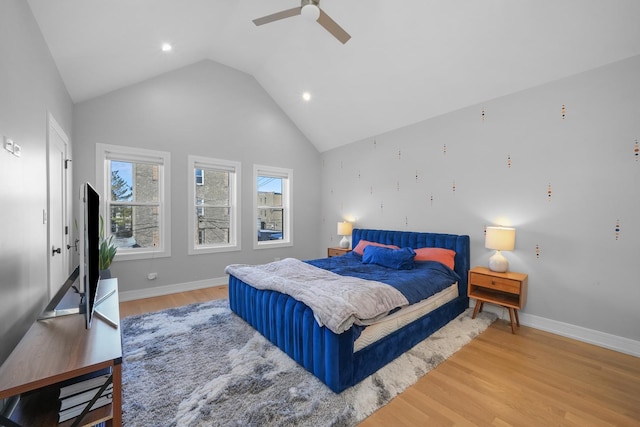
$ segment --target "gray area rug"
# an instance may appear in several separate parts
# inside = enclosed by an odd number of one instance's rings
[[[469,310],[403,355],[360,383],[340,394],[336,394],[269,342],[229,309],[227,300],[219,300],[125,318],[121,323],[123,338],[123,426],[354,426],[396,396],[487,328],[496,318],[492,313],[482,313],[473,321]]]

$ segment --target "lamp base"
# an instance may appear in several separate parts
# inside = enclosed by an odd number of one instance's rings
[[[340,248],[347,249],[345,248],[349,248],[349,245],[350,243],[346,236],[343,236],[341,241],[339,243]]]
[[[509,264],[507,259],[503,256],[498,249],[495,254],[489,258],[489,270],[496,272],[504,272],[508,271]]]

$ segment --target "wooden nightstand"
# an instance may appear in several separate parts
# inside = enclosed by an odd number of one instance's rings
[[[334,247],[330,247],[327,251],[327,256],[330,257],[338,256],[343,255],[349,252],[351,252],[351,249],[346,248]]]
[[[484,267],[474,267],[469,271],[468,290],[468,296],[477,300],[472,318],[474,318],[481,311],[484,303],[487,302],[499,305],[509,309],[510,318],[512,333],[515,333],[514,319],[518,327],[520,326],[517,310],[522,309],[526,301],[527,287],[528,278],[527,274],[512,272],[501,273],[492,271]]]

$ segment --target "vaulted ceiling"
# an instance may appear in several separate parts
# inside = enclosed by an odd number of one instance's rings
[[[640,54],[640,1],[629,0],[321,0],[319,7],[353,37],[344,46],[320,25],[298,16],[256,27],[251,20],[300,5],[299,0],[28,0],[73,102],[80,102],[208,58],[252,75],[320,152],[406,125]],[[167,41],[174,49],[163,53],[160,48]],[[304,91],[311,93],[311,101],[301,99]]]

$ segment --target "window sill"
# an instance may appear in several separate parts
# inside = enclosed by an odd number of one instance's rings
[[[273,248],[290,247],[294,244],[290,241],[283,242],[279,241],[262,241],[260,242],[254,242],[254,249],[269,249]]]
[[[242,250],[240,245],[235,245],[233,246],[224,246],[214,247],[192,248],[188,248],[188,255],[197,255],[215,253],[234,252]]]
[[[171,257],[171,250],[166,250],[164,251],[144,251],[136,252],[116,253],[113,261],[124,261],[144,259],[158,258]]]

